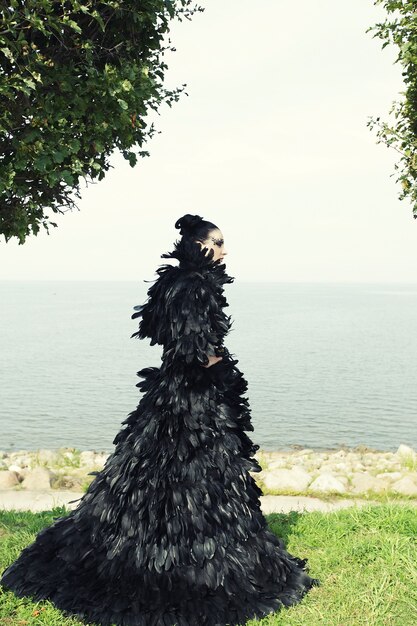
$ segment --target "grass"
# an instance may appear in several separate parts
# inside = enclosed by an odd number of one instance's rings
[[[401,467],[410,471],[417,471],[417,456],[410,454],[406,455],[403,455],[400,460]]]
[[[41,460],[39,453],[32,454],[33,467],[38,466],[48,468],[52,470],[57,469],[78,469],[81,465],[81,450],[74,448],[63,448],[58,450],[56,459],[51,462],[50,460]]]
[[[397,506],[393,502],[375,506],[353,507],[329,513],[314,512],[308,513],[270,514],[267,518],[271,530],[284,539],[289,552],[302,558],[308,558],[310,575],[321,580],[321,586],[313,588],[299,604],[258,621],[248,621],[249,626],[411,626],[417,622],[417,510],[410,505]],[[52,511],[40,513],[18,512],[0,512],[0,565],[1,571],[17,557],[23,547],[30,543],[42,528],[52,523],[53,518],[65,514],[65,508],[58,507]],[[28,599],[19,599],[9,592],[0,591],[0,626],[78,626],[85,623],[65,616],[48,601],[32,602]]]

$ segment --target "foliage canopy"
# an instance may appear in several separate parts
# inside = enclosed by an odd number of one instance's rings
[[[7,0],[0,0],[0,232],[7,240],[17,236],[21,245],[29,234],[37,234],[42,226],[49,232],[49,226],[56,226],[44,212],[49,209],[56,213],[62,213],[76,206],[72,196],[80,197],[80,178],[90,181],[103,179],[110,166],[108,157],[117,147],[133,168],[139,158],[149,154],[142,146],[155,132],[154,125],[144,122],[149,108],[157,111],[162,101],[171,106],[179,97],[185,85],[169,90],[162,87],[167,66],[162,59],[165,49],[176,50],[170,44],[163,46],[163,41],[173,19],[189,18],[202,7],[192,5],[192,0]]]
[[[369,119],[368,126],[372,129],[377,126],[378,143],[383,142],[388,146],[393,147],[400,155],[399,161],[395,165],[395,169],[398,175],[396,181],[400,183],[402,187],[399,196],[400,201],[407,197],[411,202],[413,209],[413,217],[417,219],[417,4],[415,0],[410,1],[402,0],[374,0],[375,5],[382,4],[389,16],[385,21],[370,27],[367,31],[375,31],[374,37],[379,37],[383,42],[382,49],[391,43],[398,47],[398,55],[395,63],[400,62],[403,67],[402,75],[406,88],[405,92],[401,92],[402,100],[393,102],[390,113],[394,115],[394,123],[383,122],[379,117]]]

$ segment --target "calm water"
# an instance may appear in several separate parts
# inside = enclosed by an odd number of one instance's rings
[[[237,280],[225,290],[234,324],[225,343],[240,361],[238,365],[247,380],[254,430],[248,435],[264,449],[287,449],[299,445],[321,449],[361,444],[389,451],[404,443],[417,448],[417,334],[415,330],[417,315],[417,284],[313,284],[245,283]],[[112,441],[128,413],[134,409],[140,400],[136,372],[144,366],[160,365],[161,348],[129,336],[137,330],[137,320],[130,320],[134,305],[145,301],[148,284],[142,282],[1,281],[0,286],[0,450],[71,447],[112,451]]]

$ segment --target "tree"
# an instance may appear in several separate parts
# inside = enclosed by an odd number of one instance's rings
[[[396,182],[400,183],[402,188],[398,199],[410,198],[413,209],[413,217],[417,219],[417,5],[416,1],[396,0],[374,0],[375,5],[382,4],[387,12],[394,19],[388,19],[371,27],[367,31],[375,31],[374,37],[379,37],[383,42],[382,49],[391,43],[398,47],[398,56],[395,63],[400,62],[403,67],[402,75],[407,89],[402,93],[402,100],[393,102],[390,113],[394,115],[394,121],[390,123],[383,121],[378,117],[375,119],[371,117],[367,125],[372,129],[377,126],[378,143],[383,142],[388,146],[392,147],[401,155],[394,167],[398,175]]]
[[[195,12],[204,10],[188,0],[0,0],[0,232],[7,240],[16,236],[22,245],[30,234],[37,234],[42,226],[49,232],[49,226],[58,226],[45,213],[49,210],[59,214],[76,207],[73,196],[80,198],[80,179],[90,182],[103,179],[110,166],[108,157],[117,147],[133,168],[140,157],[150,155],[142,146],[155,132],[155,126],[146,124],[145,117],[150,109],[157,111],[162,101],[169,105],[178,100],[186,84],[171,90],[163,88],[164,74],[167,67],[162,58],[166,49],[175,50],[170,41],[164,47],[163,40],[173,19],[190,19]]]

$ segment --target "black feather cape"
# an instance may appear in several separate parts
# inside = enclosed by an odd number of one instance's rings
[[[262,471],[253,455],[259,447],[243,431],[252,431],[248,401],[244,396],[248,385],[223,341],[233,322],[223,309],[227,307],[223,284],[233,282],[220,260],[213,262],[213,252],[183,238],[174,244],[174,251],[161,256],[180,260],[178,265],[160,265],[144,305],[136,307],[132,319],[141,318],[136,336],[163,345],[162,365],[140,369],[138,388],[144,393],[136,409],[130,413],[114,440],[115,449],[74,510],[40,532],[35,539],[3,573],[0,584],[17,595],[49,600],[66,613],[104,626],[237,626],[299,602],[306,592],[321,581],[308,576],[307,560],[292,556],[285,549],[284,542],[269,530],[259,505],[262,492],[249,472]],[[224,359],[207,368],[208,355],[222,355]]]

